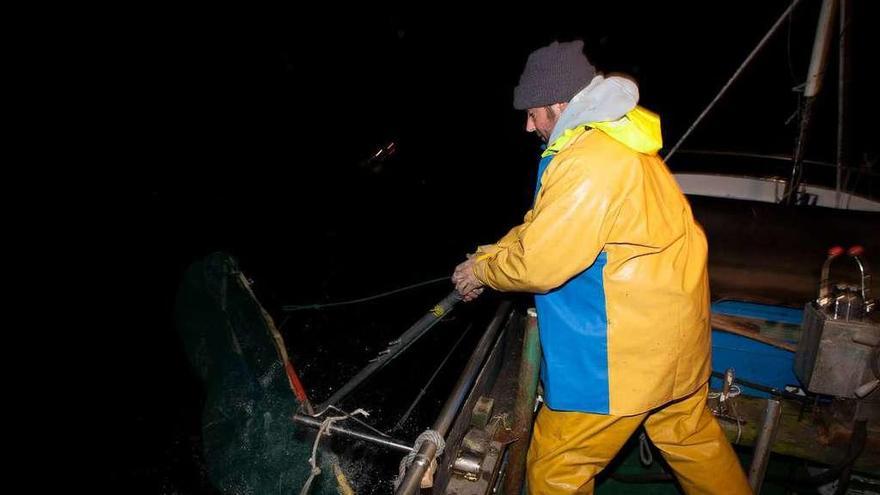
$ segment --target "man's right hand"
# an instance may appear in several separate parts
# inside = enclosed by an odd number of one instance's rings
[[[475,299],[481,295],[484,291],[486,287],[480,287],[482,288],[475,289],[462,296],[462,301],[469,302]]]
[[[483,284],[475,276],[473,272],[473,265],[475,261],[472,255],[469,254],[467,260],[457,266],[452,277],[452,280],[460,294],[464,302],[472,301],[481,295],[484,290]]]

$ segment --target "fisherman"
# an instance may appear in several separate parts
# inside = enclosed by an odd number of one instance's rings
[[[530,494],[592,494],[595,476],[606,466],[640,425],[663,455],[687,494],[731,494],[752,493],[739,461],[706,404],[710,371],[710,318],[706,239],[677,183],[657,153],[662,145],[659,117],[638,105],[638,86],[628,78],[598,74],[583,52],[583,41],[570,42],[555,42],[531,52],[514,93],[514,108],[526,111],[526,131],[536,133],[546,144],[539,163],[534,204],[522,222],[495,244],[480,247],[454,270],[453,281],[464,300],[473,300],[487,287],[497,290],[535,293],[543,355],[541,370],[545,405],[538,414],[528,454],[527,481]]]

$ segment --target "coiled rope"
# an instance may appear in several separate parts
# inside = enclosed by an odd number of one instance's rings
[[[439,458],[445,448],[445,440],[439,432],[431,429],[427,429],[418,436],[414,443],[412,452],[406,455],[401,461],[399,467],[399,473],[394,482],[395,491],[404,478],[406,471],[411,465],[416,457],[424,441],[429,440],[436,446],[436,450],[435,459]]]

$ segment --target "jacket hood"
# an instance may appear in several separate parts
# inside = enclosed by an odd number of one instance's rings
[[[626,77],[597,75],[588,85],[570,100],[550,135],[548,149],[559,150],[566,144],[557,141],[571,135],[569,131],[584,126],[593,127],[602,131],[630,148],[642,153],[656,153],[662,146],[662,139],[659,117],[643,108],[638,107],[639,92],[636,84]]]

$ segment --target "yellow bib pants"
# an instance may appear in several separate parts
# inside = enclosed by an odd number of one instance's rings
[[[708,387],[704,386],[690,396],[667,404],[653,411],[633,416],[616,416],[574,412],[561,412],[542,407],[537,418],[528,454],[528,493],[532,495],[593,494],[595,476],[610,462],[637,428],[643,423],[649,437],[674,471],[681,486],[687,494],[723,494],[728,495],[751,494],[750,487],[737,457],[717,422],[706,405]]]

